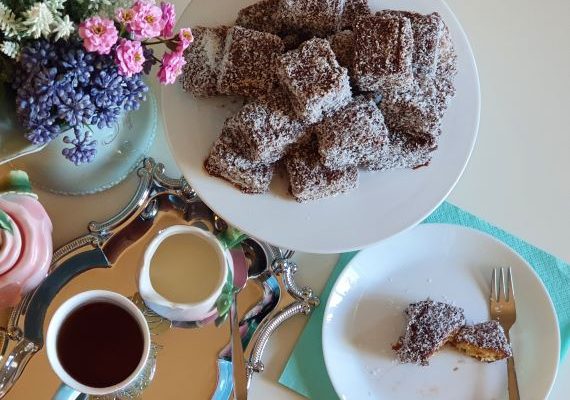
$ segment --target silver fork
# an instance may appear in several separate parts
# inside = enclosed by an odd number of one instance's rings
[[[508,341],[510,344],[510,330],[516,320],[516,313],[514,287],[511,268],[494,268],[492,273],[490,303],[490,310],[491,318],[498,321],[503,328]],[[509,400],[519,400],[520,398],[515,367],[514,357],[512,356],[507,359],[508,379],[508,388]]]

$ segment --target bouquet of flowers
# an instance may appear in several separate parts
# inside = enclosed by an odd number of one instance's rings
[[[174,5],[164,2],[157,4],[150,0],[138,0],[131,4],[125,1],[95,0],[46,0],[42,1],[0,0],[0,83],[11,83],[14,88],[18,118],[25,130],[26,138],[35,144],[48,143],[68,131],[62,139],[68,145],[61,154],[76,165],[92,161],[96,153],[96,139],[92,127],[112,127],[122,113],[137,109],[146,98],[147,86],[142,78],[157,64],[157,78],[163,84],[174,84],[185,63],[183,52],[194,40],[189,27],[174,33],[175,15]],[[161,58],[155,57],[152,46],[165,45],[167,49]]]

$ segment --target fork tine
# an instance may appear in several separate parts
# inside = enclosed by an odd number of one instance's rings
[[[508,301],[514,300],[514,283],[512,277],[512,270],[510,266],[508,269],[508,287],[507,285],[508,291]]]
[[[506,291],[507,285],[505,269],[505,268],[501,267],[500,270],[500,281],[499,296],[499,300],[506,301],[507,301],[507,289]]]
[[[491,285],[491,289],[490,300],[494,302],[496,302],[498,297],[497,294],[497,269],[495,268],[493,268],[492,274]]]

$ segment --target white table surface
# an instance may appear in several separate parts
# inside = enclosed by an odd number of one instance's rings
[[[545,3],[530,0],[472,1],[447,0],[461,21],[472,43],[479,70],[482,88],[482,110],[479,137],[474,153],[463,177],[451,195],[450,201],[570,262],[570,247],[566,244],[570,233],[570,185],[568,181],[568,151],[570,147],[570,132],[567,115],[570,111],[570,84],[568,39],[570,35],[570,3],[566,0],[551,0]],[[84,232],[89,220],[103,220],[120,209],[130,197],[136,185],[136,179],[132,176],[124,183],[104,193],[84,197],[72,198],[39,193],[53,220],[55,245],[60,245]],[[274,335],[264,358],[266,370],[254,380],[250,399],[303,399],[276,382],[306,319],[297,317]],[[297,254],[296,258],[301,267],[297,278],[320,292],[336,260],[336,256],[326,255]],[[550,400],[567,399],[570,392],[570,361],[562,363]],[[163,137],[158,137],[150,155],[165,163],[172,175],[179,175]],[[190,0],[174,0],[179,14]],[[0,167],[3,173],[7,167]]]

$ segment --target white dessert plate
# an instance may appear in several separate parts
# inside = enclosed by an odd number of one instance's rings
[[[391,347],[402,333],[405,325],[403,311],[410,303],[430,298],[436,301],[444,301],[464,308],[467,323],[476,323],[489,319],[488,302],[492,266],[512,266],[517,308],[517,321],[511,331],[521,399],[534,400],[547,398],[556,376],[560,351],[559,329],[554,308],[545,288],[534,271],[518,254],[497,240],[481,232],[453,225],[437,224],[424,224],[363,251],[350,262],[337,280],[326,305],[322,336],[325,364],[332,383],[340,398],[345,400],[380,399],[400,400],[419,399],[458,400],[507,399],[507,373],[505,360],[489,364],[479,362],[447,347],[431,357],[429,367],[395,362],[395,354]]]
[[[203,168],[203,163],[213,143],[220,133],[224,120],[239,109],[241,99],[219,97],[200,101],[184,91],[179,84],[167,86],[162,91],[162,107],[169,144],[179,168],[203,201],[224,219],[251,235],[283,248],[318,253],[335,253],[362,248],[391,236],[417,224],[427,216],[445,199],[459,179],[470,157],[477,135],[480,110],[480,94],[477,70],[469,42],[456,17],[442,0],[402,0],[384,1],[374,0],[369,2],[374,11],[386,8],[416,10],[423,13],[439,12],[449,27],[457,51],[459,72],[456,78],[457,93],[444,119],[440,144],[429,167],[416,170],[401,170],[382,173],[361,173],[359,188],[353,192],[333,198],[301,204],[288,195],[288,183],[283,179],[274,179],[269,193],[262,195],[243,194],[226,181],[209,176]],[[179,26],[214,26],[233,23],[239,9],[254,2],[250,0],[223,1],[193,0],[179,19]]]

